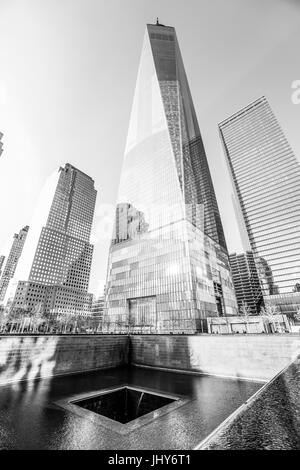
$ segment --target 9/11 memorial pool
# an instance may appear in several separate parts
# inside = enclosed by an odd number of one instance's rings
[[[193,449],[233,412],[257,391],[263,384],[257,382],[161,371],[131,367],[114,369],[11,384],[0,388],[0,449],[103,449],[112,450],[133,449]],[[102,397],[113,391],[120,394],[102,405],[102,416],[96,412],[92,397]]]

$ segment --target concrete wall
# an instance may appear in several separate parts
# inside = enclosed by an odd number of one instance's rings
[[[179,335],[133,335],[129,338],[125,335],[21,336],[0,336],[0,385],[8,382],[81,372],[97,369],[102,369],[116,367],[129,362],[137,365],[172,369],[185,371],[264,380],[268,380],[281,370],[300,353],[300,334],[274,335],[261,335],[199,335],[195,336]]]
[[[227,376],[264,380],[268,380],[289,364],[300,352],[300,335],[288,334],[284,335],[278,334],[269,335],[263,334],[244,335],[200,335],[194,336],[176,335],[146,335],[142,336],[136,335],[131,336],[130,352],[131,356],[131,362],[137,365],[154,367],[175,369]]]
[[[300,402],[299,398],[300,382],[300,357],[267,384],[229,417],[209,436],[197,447],[198,449],[215,450],[300,450]]]
[[[0,385],[21,380],[28,380],[40,377],[45,377],[87,371],[97,369],[105,369],[120,366],[126,363],[128,358],[128,337],[124,335],[103,335],[99,336],[79,335],[71,336],[0,336]]]

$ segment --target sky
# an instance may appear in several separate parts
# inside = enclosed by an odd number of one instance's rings
[[[12,241],[12,235],[30,222],[47,178],[62,165],[68,162],[93,177],[98,194],[92,238],[95,245],[90,286],[92,292],[99,293],[105,281],[108,250],[111,232],[111,209],[115,205],[132,103],[145,27],[147,23],[155,23],[158,16],[161,23],[175,27],[212,175],[229,251],[242,251],[244,247],[239,231],[232,200],[232,189],[218,132],[218,123],[260,96],[266,96],[300,162],[300,105],[292,102],[292,83],[300,79],[300,0],[182,0],[0,0],[0,130],[3,134],[3,153],[0,159],[0,254],[6,254]]]

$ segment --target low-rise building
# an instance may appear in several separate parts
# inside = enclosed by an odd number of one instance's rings
[[[212,317],[208,319],[208,333],[215,334],[232,334],[279,333],[287,333],[291,332],[291,327],[286,315],[276,314],[271,316],[267,315],[244,316],[224,317]]]

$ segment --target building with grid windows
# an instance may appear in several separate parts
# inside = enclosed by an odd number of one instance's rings
[[[93,247],[90,243],[90,236],[92,225],[97,192],[94,187],[94,181],[90,177],[71,165],[67,163],[64,168],[60,168],[60,174],[48,217],[46,225],[42,228],[35,252],[28,279],[24,281],[19,281],[13,301],[12,307],[18,309],[32,310],[45,313],[61,313],[86,315],[91,313],[92,294],[88,293],[89,282],[93,251]]]
[[[3,264],[4,266],[5,257],[6,256],[2,255],[0,257],[0,277],[1,279],[2,270]]]
[[[12,279],[16,270],[18,262],[22,253],[25,241],[29,230],[29,226],[25,226],[25,227],[21,229],[19,233],[15,233],[13,237],[13,241],[5,266],[4,266],[0,281],[0,302],[3,302],[9,285],[10,280]],[[3,258],[2,264],[4,260]]]
[[[253,254],[250,250],[239,254],[233,253],[229,255],[230,264],[232,272],[232,277],[236,295],[239,310],[242,314],[243,305],[246,307],[249,314],[254,315],[259,314],[260,310],[263,305],[263,298],[262,291],[257,271]]]
[[[99,296],[101,297],[94,297],[92,303],[91,311],[93,316],[98,317],[101,322],[103,318],[104,304],[104,296]]]
[[[230,271],[227,249],[215,194],[206,156],[174,28],[158,24],[147,25],[139,68],[120,183],[113,238],[110,249],[105,295],[104,330],[161,333],[206,331],[207,316],[230,315],[236,313],[236,301]]]
[[[300,305],[300,295],[298,287],[300,282],[300,165],[293,152],[266,98],[261,97],[219,124],[221,139],[224,145],[225,153],[241,208],[260,279],[265,303],[277,305],[281,313],[292,314],[296,312]]]

